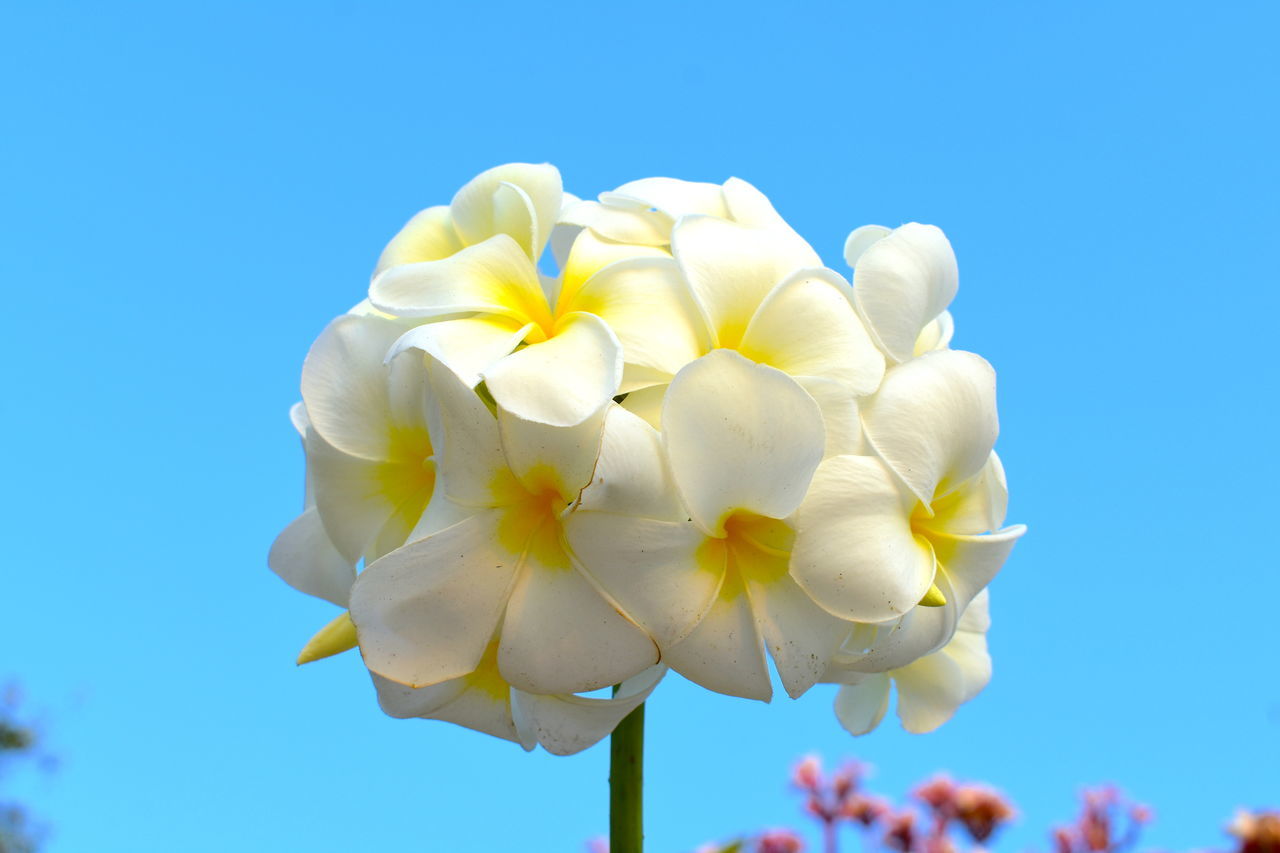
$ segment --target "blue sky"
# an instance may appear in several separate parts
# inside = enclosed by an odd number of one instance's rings
[[[15,780],[18,794],[55,829],[48,851],[572,850],[606,828],[606,748],[555,759],[444,724],[385,719],[354,656],[295,669],[292,656],[332,609],[289,590],[265,568],[266,547],[301,504],[302,458],[287,418],[305,349],[329,319],[359,299],[378,251],[404,220],[491,164],[551,160],[583,196],[647,175],[755,182],[833,266],[852,226],[918,220],[945,228],[961,261],[956,346],[983,353],[1000,372],[1003,455],[1012,485],[1011,519],[1032,528],[993,587],[994,683],[936,735],[909,737],[892,722],[856,741],[835,724],[828,689],[765,706],[713,695],[671,678],[649,703],[648,828],[652,851],[686,851],[702,841],[796,820],[784,777],[802,752],[872,761],[879,790],[894,795],[938,768],[1006,788],[1024,815],[1001,849],[1045,848],[1043,828],[1073,815],[1080,785],[1112,779],[1157,809],[1151,844],[1172,850],[1222,845],[1220,826],[1237,806],[1280,805],[1280,680],[1277,676],[1272,492],[1277,481],[1275,345],[1280,128],[1274,3],[1117,3],[479,4],[369,3],[11,4],[0,27],[0,278],[9,299],[2,315],[5,568],[0,673],[22,681],[63,767]]]

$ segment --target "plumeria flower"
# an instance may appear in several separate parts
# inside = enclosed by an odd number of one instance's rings
[[[827,454],[854,453],[861,449],[855,398],[876,391],[884,371],[884,359],[869,337],[849,299],[849,285],[836,272],[823,267],[816,253],[799,237],[783,231],[757,229],[709,216],[686,216],[675,225],[673,240],[674,255],[693,293],[709,335],[710,349],[733,349],[753,361],[772,366],[794,377],[821,406],[828,431]],[[629,397],[623,404],[655,424],[660,421],[662,387],[654,387]]]
[[[500,674],[497,661],[498,645],[496,638],[489,645],[474,672],[429,687],[413,688],[373,674],[380,707],[391,717],[434,719],[450,722],[521,744],[528,751],[539,745],[555,755],[571,755],[591,746],[610,734],[620,721],[648,698],[667,670],[662,666],[649,667],[620,684],[611,698],[570,695],[537,695],[512,688]]]
[[[371,313],[359,305],[356,312],[333,320],[313,346],[303,367],[302,389],[304,400],[291,412],[307,458],[305,511],[280,534],[268,555],[268,565],[294,587],[346,609],[357,562],[375,560],[405,543],[432,495],[435,477],[433,449],[426,424],[426,375],[420,359],[384,360],[389,346],[405,331],[403,323]],[[300,664],[353,648],[357,637],[345,612],[321,629],[301,651]]]
[[[827,459],[817,472],[797,516],[797,536],[791,564],[792,575],[828,612],[851,621],[877,623],[903,618],[877,645],[877,654],[867,658],[868,671],[886,671],[939,648],[951,637],[961,612],[994,575],[1025,528],[1018,526],[996,530],[1003,520],[1006,497],[1002,471],[991,450],[997,434],[994,372],[982,358],[967,352],[945,350],[926,354],[889,370],[880,391],[860,404],[865,439],[874,456],[838,456]]]
[[[459,191],[447,214],[458,247],[449,241],[443,212],[424,212],[389,247],[370,287],[370,301],[380,312],[427,321],[410,332],[400,347],[418,347],[444,361],[472,386],[482,381],[499,406],[524,419],[557,426],[575,426],[593,415],[624,387],[623,362],[667,378],[700,348],[701,329],[677,270],[664,251],[591,245],[570,253],[560,280],[541,277],[536,265],[558,213],[562,196],[559,176],[553,167],[514,164],[486,172]],[[431,251],[411,252],[399,246],[430,245]]]
[[[622,682],[657,662],[658,652],[649,635],[616,607],[585,574],[563,540],[563,522],[595,470],[604,413],[573,428],[553,427],[520,419],[499,408],[496,419],[477,394],[441,363],[427,356],[439,480],[432,501],[410,543],[370,564],[359,576],[352,591],[351,610],[365,660],[371,671],[412,688],[434,685],[475,672],[496,633],[498,672],[512,687],[532,694],[563,694],[585,692]]]
[[[933,731],[951,718],[960,705],[974,698],[990,681],[991,664],[986,637],[990,625],[988,591],[982,590],[966,609],[951,640],[941,649],[888,672],[868,674],[841,666],[845,658],[857,659],[857,654],[837,653],[825,678],[841,683],[835,702],[835,713],[842,726],[853,735],[866,734],[878,726],[887,711],[891,685],[897,686],[897,713],[905,729],[913,734]]]
[[[958,268],[952,247],[942,231],[935,226],[908,223],[896,229],[875,225],[862,226],[849,234],[844,249],[845,262],[854,270],[853,289],[854,302],[872,337],[891,362],[900,363],[927,351],[944,348],[949,344],[954,330],[953,320],[947,309],[958,289]]]
[[[768,701],[771,694],[766,647],[790,696],[798,696],[815,682],[850,626],[823,611],[791,578],[787,569],[793,535],[788,519],[800,503],[823,454],[824,430],[820,408],[798,383],[775,368],[753,363],[732,350],[716,350],[683,369],[671,384],[663,411],[661,440],[640,419],[611,414],[598,469],[601,491],[583,493],[583,508],[566,522],[572,548],[601,587],[658,641],[666,663],[687,678],[718,692]],[[662,490],[673,487],[688,515],[676,517]],[[664,449],[670,469],[661,463]]]

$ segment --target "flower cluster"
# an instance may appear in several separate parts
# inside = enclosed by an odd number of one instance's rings
[[[555,753],[573,753],[599,740],[649,695],[668,668],[716,692],[767,701],[771,696],[770,657],[786,693],[796,698],[818,682],[838,682],[836,714],[850,732],[869,732],[885,714],[891,684],[897,684],[899,716],[912,732],[935,729],[989,679],[987,586],[1024,528],[1003,526],[1008,490],[994,447],[997,431],[994,371],[981,357],[949,348],[958,271],[950,243],[933,225],[862,226],[845,243],[851,280],[829,268],[753,186],[734,178],[720,185],[656,178],[634,181],[587,202],[566,194],[552,165],[509,164],[476,176],[445,205],[415,215],[382,251],[365,300],[326,327],[307,355],[294,419],[307,456],[306,506],[271,548],[270,566],[292,586],[344,608],[303,650],[303,662],[358,646],[387,714],[442,719]],[[613,685],[613,697],[581,695]]]

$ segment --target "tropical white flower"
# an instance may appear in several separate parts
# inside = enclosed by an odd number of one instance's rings
[[[660,382],[701,349],[701,334],[691,302],[667,253],[638,247],[587,246],[571,253],[558,281],[541,276],[536,265],[561,203],[560,179],[553,167],[512,164],[482,174],[459,192],[446,214],[439,208],[420,213],[390,245],[370,287],[370,302],[379,310],[398,317],[421,318],[399,347],[418,347],[446,362],[472,386],[483,380],[499,406],[524,419],[557,426],[573,426],[589,418],[623,388],[623,363],[628,360],[642,376],[629,384],[645,385],[647,371],[656,372]]]
[[[990,625],[988,592],[984,589],[965,610],[952,639],[939,650],[889,672],[868,674],[841,667],[846,654],[837,654],[825,678],[842,684],[835,699],[835,713],[842,726],[853,735],[867,734],[878,725],[887,711],[891,684],[897,687],[897,713],[905,730],[914,733],[926,733],[934,730],[950,719],[961,704],[971,700],[987,685],[991,676],[991,663],[986,636]]]
[[[892,642],[884,653],[892,662],[873,671],[883,671],[938,648],[949,639],[964,607],[995,575],[1024,528],[1016,526],[985,535],[1004,520],[1003,477],[992,451],[997,432],[994,373],[984,360],[970,353],[947,350],[924,354],[889,371],[879,392],[862,403],[862,419],[867,443],[877,457],[844,455],[827,459],[818,470],[797,516],[797,537],[790,570],[798,582],[828,611],[847,620],[875,623],[900,618],[930,626],[919,632],[898,631],[896,637],[914,637],[911,643]],[[936,607],[915,607],[923,601]]]
[[[686,216],[676,224],[673,236],[674,255],[692,291],[708,331],[709,349],[731,349],[758,363],[770,365],[794,377],[821,406],[828,433],[827,454],[860,452],[856,397],[872,393],[879,385],[885,364],[849,300],[849,286],[836,272],[823,267],[816,253],[797,236],[782,231],[753,228],[709,216]],[[627,398],[624,405],[656,424],[660,421],[662,387],[654,387]]]
[[[604,412],[573,428],[553,427],[520,419],[499,408],[496,419],[478,396],[450,370],[428,357],[439,480],[433,500],[410,543],[372,563],[357,577],[350,606],[368,668],[391,680],[413,687],[429,686],[475,672],[496,632],[498,637],[497,666],[504,680],[521,691],[540,694],[582,693],[622,682],[658,661],[657,650],[649,636],[602,595],[565,546],[561,525],[595,469]]]
[[[900,363],[928,351],[947,347],[954,330],[953,320],[947,309],[958,289],[958,269],[952,247],[942,231],[935,226],[908,223],[896,229],[875,225],[862,226],[849,234],[844,249],[845,262],[853,269],[853,299],[873,339],[891,361]]]
[[[663,650],[664,662],[688,678],[718,692],[766,700],[772,695],[765,654],[767,646],[789,695],[798,696],[814,684],[850,626],[817,606],[787,573],[793,531],[787,520],[799,504],[823,455],[824,431],[820,408],[798,383],[775,368],[754,363],[731,350],[716,350],[681,370],[667,392],[661,439],[643,422],[624,413],[610,413],[597,481],[583,496],[583,508],[566,522],[569,540],[585,567],[614,600],[653,635]],[[670,498],[673,486],[687,515],[679,516]],[[664,447],[669,461],[669,476],[662,460]]]

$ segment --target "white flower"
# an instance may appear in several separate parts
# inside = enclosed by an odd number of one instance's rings
[[[1024,528],[1016,526],[985,536],[976,535],[996,528],[1003,519],[1003,501],[996,502],[992,493],[1003,494],[1003,484],[992,487],[993,447],[997,432],[994,373],[984,360],[970,353],[947,350],[925,354],[889,371],[879,392],[861,405],[867,443],[878,457],[842,456],[830,458],[819,468],[797,516],[797,537],[791,567],[792,575],[824,608],[843,618],[860,622],[882,622],[908,614],[908,619],[932,623],[940,638],[911,655],[909,660],[937,647],[949,638],[961,610],[991,580]],[[926,596],[939,607],[915,608]]]
[[[787,567],[793,532],[787,520],[800,503],[823,454],[824,433],[821,411],[804,389],[778,369],[753,363],[730,350],[716,350],[683,369],[671,384],[663,412],[661,440],[645,423],[624,413],[610,413],[597,481],[583,496],[583,508],[566,522],[569,540],[585,567],[614,600],[657,639],[667,664],[691,680],[721,693],[767,700],[771,694],[765,654],[767,646],[789,695],[799,696],[815,682],[850,626],[820,609],[789,576]],[[676,492],[687,516],[671,498]],[[671,474],[662,463],[664,445]]]
[[[476,394],[440,363],[428,358],[440,484],[412,542],[372,563],[359,575],[352,593],[351,607],[365,661],[373,672],[408,686],[428,686],[475,672],[493,636],[498,633],[497,665],[504,680],[521,691],[543,694],[579,693],[622,682],[657,661],[657,650],[649,636],[605,598],[579,567],[563,541],[562,523],[594,471],[604,412],[573,428],[552,427],[523,420],[499,409],[496,420]]]
[[[641,387],[649,381],[643,371],[656,371],[660,382],[701,348],[695,313],[672,261],[662,252],[638,249],[571,252],[561,280],[544,279],[535,267],[561,203],[560,179],[553,167],[514,164],[484,173],[458,192],[446,216],[438,209],[421,213],[389,247],[370,287],[370,301],[379,311],[429,322],[410,331],[398,348],[418,347],[442,360],[473,385],[483,380],[499,406],[524,419],[557,426],[573,426],[587,419],[623,388],[625,360],[642,373],[628,384]],[[444,255],[454,244],[439,236],[451,222],[460,249]],[[432,246],[417,255],[400,246]]]
[[[842,683],[835,700],[835,713],[842,726],[853,735],[867,734],[878,725],[887,711],[891,683],[896,685],[898,694],[897,713],[905,730],[914,733],[926,733],[934,730],[950,719],[960,705],[974,698],[990,682],[991,664],[986,637],[989,627],[988,593],[985,589],[970,604],[959,621],[955,634],[944,647],[903,666],[883,673],[868,674],[841,667],[843,655],[838,654],[824,679]]]

